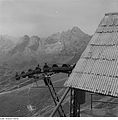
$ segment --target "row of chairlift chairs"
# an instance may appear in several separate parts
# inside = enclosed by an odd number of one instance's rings
[[[56,101],[59,102],[59,100],[54,88],[54,87],[51,81],[49,76],[47,75],[50,75],[60,73],[65,73],[69,75],[67,76],[69,76],[76,64],[71,65],[67,64],[64,64],[60,66],[56,64],[54,64],[50,67],[46,62],[42,69],[41,68],[38,63],[38,65],[37,65],[35,69],[31,70],[33,69],[30,69],[26,72],[22,71],[19,75],[17,72],[15,76],[16,80],[20,80],[22,78],[26,78],[26,77],[30,78],[34,78],[34,75],[36,75],[36,76],[40,74],[44,75],[45,77],[43,79],[46,86],[48,86],[49,89],[51,93],[51,94],[53,98],[54,102],[56,102]],[[30,103],[27,107],[30,112],[34,112],[32,111],[36,110],[35,106],[32,106]],[[65,117],[65,114],[62,108],[62,105],[60,108],[62,111]],[[52,90],[50,90],[50,89],[52,88]],[[52,92],[53,89],[53,93]],[[57,103],[54,103],[56,104],[57,104]]]
[[[60,66],[56,64],[53,64],[51,68],[47,63],[45,63],[42,70],[39,65],[39,63],[37,66],[34,70],[30,69],[26,72],[22,71],[19,75],[16,71],[15,79],[16,77],[16,80],[20,80],[22,78],[26,78],[26,77],[31,78],[34,77],[32,76],[36,74],[40,74],[44,73],[42,74],[52,73],[56,74],[57,73],[65,73],[69,75],[72,71],[76,64],[71,65],[67,64],[64,64]]]

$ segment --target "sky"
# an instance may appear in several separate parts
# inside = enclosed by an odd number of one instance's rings
[[[33,35],[37,35],[42,37],[46,37],[54,33],[59,32],[65,31],[69,29],[72,29],[73,26],[77,26],[83,31],[88,34],[92,35],[94,33],[105,13],[112,12],[118,12],[118,0],[0,0],[0,34],[5,34],[13,36],[22,36],[26,34],[30,36]]]

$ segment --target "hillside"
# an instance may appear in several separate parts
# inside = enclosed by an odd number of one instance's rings
[[[55,106],[49,91],[48,88],[44,88],[40,86],[44,86],[44,85],[43,81],[39,81],[38,84],[40,87],[41,88],[37,88],[37,86],[35,83],[14,91],[2,94],[0,94],[0,116],[3,117],[29,117],[33,116],[38,117],[48,117],[51,113],[53,111],[54,107]],[[82,105],[81,106],[81,116],[84,117],[114,117],[118,116],[118,108],[116,104],[104,103],[99,102],[95,102],[93,103],[93,107],[92,111],[90,107],[91,105],[91,101],[90,103],[91,98],[90,93],[86,92],[86,103]],[[52,81],[53,81],[55,87],[63,87],[63,85],[66,79],[67,79],[67,75],[63,74],[57,74],[57,75],[52,77]],[[113,102],[117,103],[118,101],[118,99],[116,98],[112,98],[112,97],[97,95],[97,94],[93,96],[93,100],[98,100],[108,102]],[[68,117],[69,115],[69,109],[70,95],[69,92],[62,104],[65,112]],[[65,88],[55,88],[57,93],[60,99],[63,94],[65,90]],[[33,106],[34,108],[34,110],[32,111],[29,106]],[[54,116],[59,116],[57,111],[57,114]]]

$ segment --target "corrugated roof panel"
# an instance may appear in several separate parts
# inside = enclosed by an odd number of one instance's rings
[[[118,59],[117,62],[117,69],[115,74],[117,74],[114,76],[118,76]]]
[[[115,95],[117,88],[118,90],[118,79],[115,79],[113,90],[113,96],[116,96],[116,93]]]
[[[84,90],[87,90],[93,92],[101,93],[107,95],[117,96],[118,98],[118,13],[116,14],[117,13],[113,14],[114,13],[110,14],[106,14],[105,16],[102,20],[91,40],[88,45],[88,46],[84,52],[81,57],[69,78],[65,83],[66,86],[69,86],[77,88]]]
[[[111,35],[111,41],[110,39],[109,44],[117,44],[118,38],[116,32],[113,32]]]
[[[112,42],[111,39],[111,35],[113,34],[109,33],[101,33],[101,35],[99,39],[95,44],[102,45],[108,45],[109,41]]]
[[[104,30],[102,31],[105,33],[110,33],[114,32],[113,28],[112,30],[113,26],[106,26]]]
[[[90,44],[95,44],[96,42],[95,43],[96,39],[98,39],[98,37],[99,37],[101,33],[95,33],[93,37],[91,39],[89,43]]]
[[[105,34],[104,35],[102,39],[101,37],[101,44],[110,45],[114,44],[113,43],[113,40],[111,39],[112,33],[107,33]]]
[[[105,32],[103,33],[109,32],[113,32],[114,31],[114,27],[116,23],[117,25],[116,18],[117,17],[115,17],[111,15],[112,16],[105,16],[101,22],[97,30],[95,31],[98,32]]]
[[[76,73],[72,79],[73,79],[73,83],[75,83],[70,85],[73,87],[78,87],[78,84],[82,84],[80,83],[82,82],[78,80],[81,79],[82,75],[81,73]],[[79,83],[77,82],[79,81]]]
[[[93,82],[93,86],[92,84],[93,88],[93,92],[96,92],[96,89],[98,85],[99,80],[98,79],[98,75],[93,75],[92,78]]]
[[[73,87],[77,87],[78,85],[78,80],[80,82],[80,80],[79,80],[82,76],[82,73],[78,73],[74,72],[72,76],[71,74],[69,78],[65,83],[65,85],[67,85],[68,87],[68,85],[72,87],[73,85]],[[72,80],[72,81],[71,82],[71,80]]]
[[[111,60],[113,59],[117,59],[118,57],[118,49],[115,45],[114,47],[106,47],[105,51],[104,49],[100,57],[103,58]]]
[[[90,57],[91,57],[91,52],[90,54],[91,49],[90,51],[91,47],[92,46],[88,45],[85,51],[82,53],[81,58]]]
[[[99,70],[97,74],[103,75],[107,75],[108,71],[109,65],[110,62],[108,61],[104,61],[106,60],[102,61],[100,59],[99,65],[98,63],[99,69],[98,67]]]
[[[95,58],[99,58],[101,53],[102,53],[102,51],[107,47],[103,46],[91,46],[89,45],[86,50],[85,50],[81,56],[81,58],[91,58],[89,57]]]
[[[89,80],[87,85],[87,89],[90,90],[91,90],[91,87],[92,83],[91,85],[92,78],[91,80],[91,75],[90,73],[87,77],[89,76]]]
[[[96,33],[102,33],[104,29],[104,27],[100,26],[99,26],[96,31]]]
[[[101,84],[102,82],[103,76],[99,76],[98,74],[98,82],[99,80],[97,87],[98,93],[101,93],[102,91],[101,86],[102,88]]]
[[[92,77],[94,75],[90,74],[86,74],[89,75],[85,77],[89,77],[89,80],[86,79],[86,82],[85,89],[93,91],[92,90],[92,83],[91,85]]]
[[[92,72],[94,74],[100,74],[101,70],[100,72],[102,61],[100,60],[96,60],[93,67]]]
[[[95,63],[92,68],[92,73],[95,74],[101,75],[114,76],[114,74],[116,70],[117,62],[115,61],[109,61],[103,60],[105,61],[100,60],[96,60]]]
[[[109,78],[107,78],[105,88],[105,92],[103,93],[107,94],[107,89],[109,81]]]
[[[115,69],[114,72],[113,76],[117,76],[118,66],[118,64],[116,64],[115,68],[113,69]],[[117,61],[115,62],[117,63]]]
[[[107,83],[106,85],[108,77],[104,76],[100,78],[103,80],[103,79],[105,80],[101,83],[103,83],[102,86],[103,84],[102,88],[102,92],[100,93],[105,94],[106,87]]]
[[[110,62],[107,64],[109,64],[107,69],[110,69],[106,71],[108,72],[105,74],[113,76],[114,69],[117,64],[115,63],[117,62]]]
[[[114,25],[117,26],[118,24],[118,16],[115,16],[114,21]]]
[[[112,30],[113,32],[111,33],[116,32],[116,26],[114,26],[116,25],[112,26]]]
[[[117,69],[118,71],[117,64],[118,66],[117,62],[114,62],[113,71],[112,70],[112,74],[115,78],[117,76],[116,73]]]
[[[97,68],[99,66],[99,62],[100,61],[96,60],[93,66],[93,68],[91,72],[91,73],[96,75],[97,73]],[[95,65],[96,67],[94,67]],[[96,72],[95,73],[95,71],[96,71]]]
[[[96,33],[100,33],[98,34],[103,33],[112,33],[117,31],[118,29],[118,27],[116,26],[107,26],[103,27],[99,27],[96,31]]]
[[[113,93],[112,90],[113,88],[112,87],[114,80],[113,78],[110,78],[110,86],[108,92],[109,90],[108,95],[111,95]]]
[[[110,90],[111,92],[110,96],[111,95],[113,94],[113,90],[114,84],[116,80],[116,78],[111,78],[112,81]]]
[[[81,78],[82,79],[80,83],[79,81],[78,87],[82,88],[83,87],[86,80],[89,81],[90,80],[90,76],[87,74],[83,74]]]
[[[112,95],[113,93],[113,87],[111,90],[113,78],[109,77],[107,77],[106,81],[105,90],[105,94],[108,95]]]
[[[88,80],[89,80],[89,76],[86,75],[88,74],[84,74],[83,72],[83,74],[80,79],[82,79],[78,81],[77,87],[78,87],[82,89],[82,85],[83,86],[85,81]]]
[[[107,95],[111,93],[110,88],[112,84],[112,79],[109,77],[107,80],[108,82],[106,90],[106,93]]]
[[[118,80],[116,80],[115,83],[115,85],[113,89],[113,95],[115,95],[115,93],[118,88]]]
[[[116,76],[115,75],[117,68],[117,62],[113,62],[113,65],[112,76]]]
[[[115,93],[118,97],[118,89],[117,90],[116,88],[116,93]],[[117,84],[117,88],[118,88],[118,83]]]
[[[113,29],[114,32],[117,32],[117,28],[118,30],[117,26],[114,26]]]
[[[115,84],[117,84],[116,88],[115,95],[118,96],[118,80],[117,83]]]
[[[80,59],[76,66],[75,67],[74,72],[77,72],[75,71],[79,72],[83,72],[87,64],[87,61],[89,60],[82,58],[80,58]]]
[[[114,16],[110,15],[108,19],[107,24],[109,26],[113,26],[114,22]]]
[[[85,82],[86,82],[85,87],[84,89],[87,90],[89,90],[89,85],[91,78],[90,74],[87,74],[83,77],[86,77]]]
[[[71,79],[73,80],[73,84],[72,84],[68,82],[67,84],[70,84],[70,86],[81,89],[90,91],[104,94],[108,95],[112,95],[117,96],[117,91],[114,91],[113,88],[114,86],[115,90],[116,90],[116,89],[118,86],[118,80],[115,79],[117,78],[114,78],[103,76],[88,74],[83,74],[82,77],[79,73],[75,73],[75,76],[72,78]],[[115,84],[113,84],[113,83],[114,80],[114,83],[117,83]],[[80,79],[77,78],[80,77]]]
[[[97,87],[98,87],[99,81],[99,76],[97,75],[93,75],[92,73],[91,78],[91,83],[90,87],[91,85],[91,89],[94,93],[95,92]]]
[[[116,26],[115,27],[116,32],[118,32],[118,25]]]
[[[105,91],[106,81],[108,77],[104,76],[102,76],[101,79],[102,79],[101,84],[101,93],[103,93],[103,95]]]
[[[116,96],[118,96],[117,92],[118,90],[118,82],[117,80],[114,92],[115,97]]]
[[[107,24],[107,23],[109,16],[103,16],[105,17],[101,20],[100,25],[101,26],[106,26]]]
[[[102,52],[105,48],[105,46],[92,46],[91,51],[91,57],[94,58],[100,58],[100,56]]]
[[[110,26],[114,25],[114,19],[115,17],[111,15],[107,16],[106,16],[101,20],[100,25],[101,26]]]
[[[99,45],[101,43],[101,39],[104,35],[104,33],[101,33],[98,38],[99,39],[96,39],[95,45]]]
[[[95,62],[96,61],[91,59],[89,60],[88,61],[85,68],[84,72],[86,73],[90,73],[92,69]]]
[[[114,44],[118,45],[118,32],[114,32],[112,35],[112,39],[114,40]]]
[[[100,76],[95,75],[91,74],[93,75],[89,75],[91,76],[91,80],[88,85],[91,91],[94,91],[92,92],[96,91],[96,88],[98,86],[99,80],[98,82],[98,77]],[[94,87],[95,85],[96,87]],[[96,80],[97,80],[97,81],[96,82]],[[97,86],[96,86],[96,85],[97,85]]]

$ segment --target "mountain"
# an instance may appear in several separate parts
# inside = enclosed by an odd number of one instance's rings
[[[27,46],[31,49],[29,50],[36,51],[37,51],[39,47],[39,45],[41,45],[39,42],[40,42],[40,38],[37,36],[32,36],[30,39],[29,45]],[[40,46],[40,47],[41,47],[42,46]]]
[[[10,36],[4,35],[0,35],[0,62],[3,58],[4,61],[4,56],[12,49],[14,48],[16,44],[15,39],[15,38]]]
[[[28,35],[24,35],[24,37],[22,37],[19,43],[9,52],[10,54],[11,55],[12,55],[18,52],[23,52],[28,44],[30,39]]]
[[[73,27],[72,29],[61,33],[54,34],[50,36],[46,39],[46,43],[45,43],[47,47],[45,48],[48,50],[45,50],[49,53],[56,53],[54,52],[58,53],[57,52],[64,55],[72,55],[77,52],[81,49],[82,49],[82,47],[88,43],[91,38],[91,36],[90,36],[87,34],[86,34],[77,27]]]
[[[5,41],[4,43],[6,47],[4,48],[3,49],[4,45],[2,43],[0,49],[5,50],[3,51],[7,50],[6,51],[4,59],[4,63],[8,63],[14,65],[18,65],[22,64],[23,66],[27,63],[28,65],[40,63],[42,64],[45,62],[54,63],[58,63],[67,62],[69,61],[77,54],[81,55],[82,52],[85,48],[91,38],[92,37],[85,33],[78,27],[73,27],[72,29],[65,31],[56,33],[51,35],[46,38],[41,38],[38,36],[31,36],[25,35],[17,40],[19,42],[14,43],[11,40],[5,39],[6,43]]]

